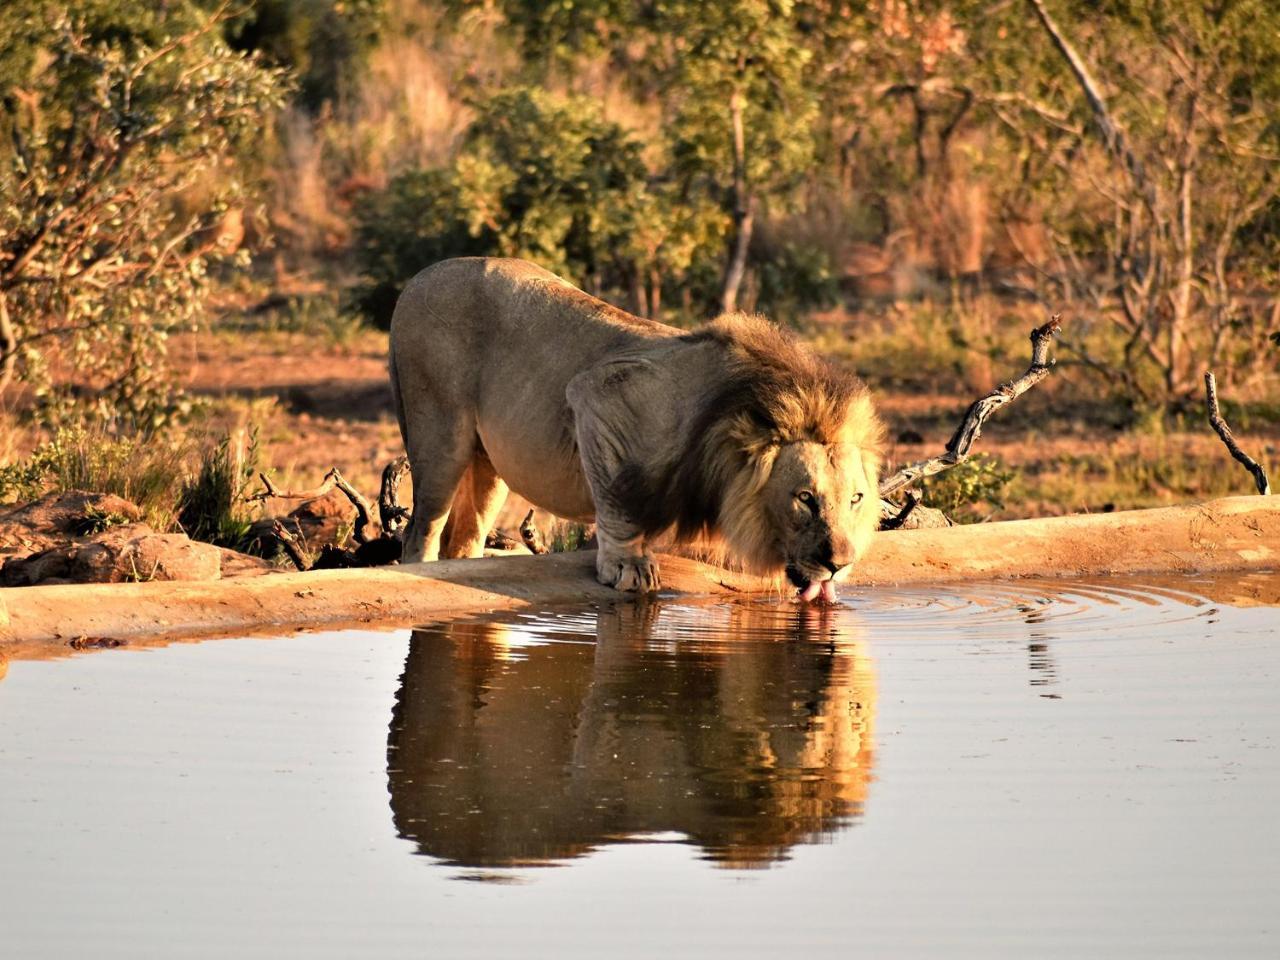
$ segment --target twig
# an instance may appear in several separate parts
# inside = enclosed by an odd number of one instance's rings
[[[1215,376],[1211,371],[1204,374],[1208,417],[1210,424],[1234,459],[1243,465],[1253,476],[1254,481],[1260,495],[1270,495],[1269,481],[1265,470],[1259,463],[1243,452],[1221,414],[1219,408]]]
[[[278,519],[273,522],[271,530],[272,535],[280,542],[285,552],[298,570],[304,572],[310,569],[311,564],[303,551],[298,538],[286,528],[282,522]]]
[[[1031,363],[1026,372],[1016,379],[1000,384],[990,393],[971,404],[942,455],[911,463],[903,467],[880,483],[879,494],[884,499],[926,477],[935,475],[967,460],[973,444],[979,437],[982,426],[992,413],[1020,396],[1047,376],[1052,368],[1054,362],[1047,357],[1054,336],[1060,331],[1060,315],[1054,314],[1048,323],[1034,329],[1030,336],[1032,348]]]
[[[318,499],[334,489],[335,483],[336,467],[327,473],[319,486],[313,489],[300,491],[282,490],[276,487],[265,473],[258,473],[265,489],[247,497],[245,502],[258,502],[273,498],[282,499],[309,500]]]
[[[533,525],[533,520],[535,511],[531,509],[519,526],[521,537],[527,547],[533,554],[542,555],[550,552],[537,528]]]
[[[906,502],[896,516],[881,520],[879,527],[880,531],[900,529],[919,504],[920,500],[913,491],[908,491],[906,495]]]
[[[485,548],[506,551],[514,550],[522,543],[499,530],[495,529],[486,534]]]
[[[264,472],[259,474],[265,489],[246,498],[246,502],[259,502],[270,498],[304,500],[318,499],[336,488],[344,494],[358,511],[352,536],[355,541],[360,544],[367,543],[371,538],[367,531],[371,522],[371,508],[367,500],[343,478],[338,468],[334,467],[327,473],[319,486],[311,490],[295,491],[277,489]]]
[[[409,470],[409,464],[406,456],[401,456],[388,464],[383,471],[378,502],[379,516],[383,534],[398,537],[407,523],[410,513],[409,509],[399,503],[399,488]]]
[[[1157,200],[1156,192],[1141,162],[1131,150],[1123,129],[1109,111],[1099,85],[1082,58],[1044,6],[1043,0],[1027,0],[1057,50],[1063,57],[1085,96],[1105,147],[1128,174],[1149,210],[1155,212]]]

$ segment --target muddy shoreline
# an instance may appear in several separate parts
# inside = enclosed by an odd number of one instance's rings
[[[84,647],[375,624],[385,627],[460,619],[498,611],[563,604],[615,601],[619,595],[593,582],[593,553],[580,552],[537,557],[502,557],[367,569],[333,570],[217,581],[43,586],[0,590],[0,657],[47,656]],[[1251,496],[1226,498],[1187,506],[879,534],[860,568],[842,590],[845,596],[854,596],[858,585],[912,584],[993,578],[1262,570],[1280,567],[1280,499]],[[772,583],[675,556],[662,559],[665,589],[682,594],[727,596],[778,592]]]

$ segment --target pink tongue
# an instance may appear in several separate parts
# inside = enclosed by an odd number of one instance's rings
[[[821,583],[821,591],[824,601],[835,604],[834,603],[838,602],[838,596],[835,582],[832,580],[826,580]]]
[[[799,592],[799,597],[802,602],[810,602],[817,598],[819,594],[823,591],[823,584],[817,581],[809,583],[809,585]]]

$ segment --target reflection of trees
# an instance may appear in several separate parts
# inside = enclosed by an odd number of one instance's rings
[[[579,855],[595,846],[645,834],[679,832],[701,846],[710,860],[737,866],[755,866],[784,857],[791,845],[827,837],[860,812],[870,776],[875,690],[871,663],[858,644],[832,645],[828,617],[758,608],[717,609],[705,619],[653,605],[620,607],[599,614],[596,643],[554,642],[513,647],[519,627],[506,624],[459,624],[414,634],[390,731],[387,769],[396,830],[434,857],[473,866],[533,864]],[[679,635],[682,625],[715,630],[722,640]]]

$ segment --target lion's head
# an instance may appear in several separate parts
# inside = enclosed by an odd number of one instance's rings
[[[833,582],[844,577],[865,550],[879,522],[878,476],[883,430],[865,386],[856,377],[835,367],[762,318],[730,314],[691,336],[719,339],[728,349],[731,360],[728,380],[707,393],[696,416],[694,448],[681,466],[678,494],[685,508],[677,531],[686,537],[709,532],[718,535],[730,554],[747,568],[766,574],[783,574],[808,597],[834,595]]]

